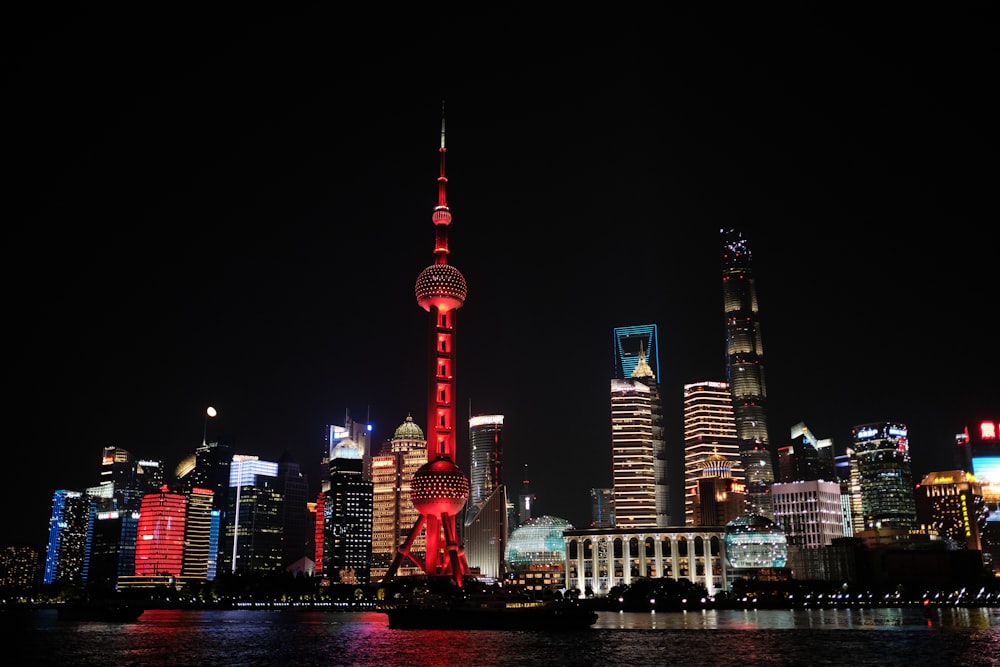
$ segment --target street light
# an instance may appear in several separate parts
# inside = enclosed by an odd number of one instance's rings
[[[209,418],[213,418],[217,416],[217,411],[213,406],[209,406],[206,411],[204,426],[203,437],[203,447],[207,447],[207,426]]]

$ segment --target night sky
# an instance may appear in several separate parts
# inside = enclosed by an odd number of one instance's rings
[[[953,435],[985,418],[1000,420],[997,380],[997,19],[987,4],[948,3],[930,10],[898,9],[894,15],[807,10],[561,16],[495,10],[474,18],[428,14],[368,16],[319,10],[220,11],[69,9],[60,14],[15,9],[3,22],[5,206],[7,474],[0,544],[45,544],[53,491],[97,485],[102,447],[114,445],[174,467],[202,441],[207,405],[220,411],[206,428],[243,452],[274,460],[288,450],[318,488],[325,424],[371,420],[377,446],[410,414],[426,429],[426,313],[415,303],[414,281],[432,259],[442,99],[446,106],[450,263],[463,271],[470,293],[456,320],[459,424],[472,412],[505,414],[503,473],[514,497],[526,476],[537,499],[536,510],[584,528],[590,520],[589,488],[611,485],[609,386],[614,326],[659,325],[660,365],[676,516],[680,513],[683,384],[725,378],[719,229],[736,226],[750,239],[760,306],[772,447],[788,444],[790,427],[801,421],[842,453],[856,424],[894,420],[909,426],[914,474],[954,468]],[[459,427],[459,465],[467,464],[467,432]]]

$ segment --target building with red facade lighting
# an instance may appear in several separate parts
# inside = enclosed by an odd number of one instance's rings
[[[180,576],[183,568],[185,528],[186,524],[187,500],[184,494],[170,491],[164,484],[159,492],[146,494],[142,499],[136,544],[135,576],[169,575]]]

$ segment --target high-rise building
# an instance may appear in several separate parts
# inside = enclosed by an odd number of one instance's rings
[[[35,593],[38,589],[42,579],[43,563],[40,551],[36,547],[26,546],[6,546],[0,549],[0,589],[8,601],[15,602],[33,599]]]
[[[88,495],[78,491],[64,490],[56,490],[54,494],[49,525],[49,533],[43,579],[43,584],[51,584],[58,581],[70,585],[82,585],[87,579],[87,570],[92,523],[96,510],[95,502]]]
[[[503,452],[502,439],[504,415],[478,415],[469,418],[470,474],[470,493],[464,521],[464,552],[470,570],[485,579],[502,580],[504,573],[504,557],[509,529],[507,513],[508,502],[506,488],[502,475],[502,464]]]
[[[257,456],[245,455],[234,455],[230,469],[229,490],[226,509],[220,563],[223,571],[235,573],[270,573],[282,571],[283,558],[282,529],[283,506],[284,498],[278,482],[279,463],[261,460]]]
[[[470,494],[466,509],[467,516],[474,515],[477,509],[494,490],[502,484],[502,439],[504,415],[478,415],[469,418],[469,447],[470,451],[469,466]]]
[[[839,482],[824,480],[810,480],[785,483],[776,483],[771,487],[775,514],[775,523],[782,527],[785,533],[788,546],[813,549],[832,544],[834,539],[844,537],[840,486]]]
[[[322,512],[318,512],[317,521],[321,516],[324,523],[321,560],[323,574],[332,581],[356,584],[369,584],[372,553],[372,539],[373,483],[364,478],[365,451],[349,436],[339,440],[329,455],[327,489],[321,493]]]
[[[279,520],[282,551],[282,569],[311,570],[315,551],[312,528],[315,518],[309,511],[308,479],[290,453],[286,450],[279,459],[276,481],[278,493],[281,499]],[[308,564],[304,565],[304,559],[308,559]]]
[[[158,576],[167,575],[178,577],[182,572],[185,543],[185,531],[187,511],[187,500],[184,494],[172,491],[164,484],[159,491],[146,494],[142,499],[138,529],[135,571],[135,576]]]
[[[835,459],[832,439],[817,439],[804,423],[800,422],[791,428],[792,444],[778,448],[777,454],[778,466],[778,479],[783,483],[820,480],[833,481],[838,479],[835,470]]]
[[[427,444],[423,431],[414,421],[411,415],[407,415],[403,423],[398,426],[390,440],[384,443],[380,453],[372,457],[373,504],[371,572],[371,580],[379,580],[386,575],[399,547],[408,541],[421,516],[410,500],[411,484],[414,474],[428,461]],[[424,536],[418,532],[411,543],[410,550],[419,561],[424,556],[425,544]],[[397,574],[404,575],[416,573],[417,567],[411,560],[399,564]]]
[[[989,510],[982,494],[982,488],[972,473],[961,470],[932,472],[925,476],[917,487],[915,496],[917,516],[919,523],[937,530],[940,535],[949,540],[956,548],[983,551],[983,541]]]
[[[915,496],[908,440],[908,431],[905,424],[882,422],[856,426],[852,430],[852,448],[857,466],[861,500],[861,513],[864,529],[893,528],[904,530],[916,527],[916,515]]]
[[[751,252],[742,232],[732,229],[722,229],[722,276],[726,337],[726,377],[731,393],[742,467],[746,475],[749,512],[773,519],[769,487],[775,480],[773,456],[770,446],[766,413],[766,392],[761,327],[758,316],[758,303],[751,263]]]
[[[737,441],[732,399],[727,382],[704,381],[685,385],[683,391],[685,504],[684,509],[684,525],[699,525],[694,522],[694,510],[700,482],[704,477],[704,463],[707,457],[714,455],[726,459],[728,465],[726,478],[732,481],[724,483],[731,488],[726,492],[736,494],[745,501],[746,482]]]
[[[613,488],[602,487],[590,489],[591,503],[591,528],[611,528],[614,524],[614,499]]]
[[[419,274],[414,288],[418,305],[429,313],[427,463],[417,470],[412,481],[411,501],[421,515],[408,540],[400,547],[386,577],[393,578],[403,558],[418,564],[426,574],[448,574],[460,588],[468,566],[458,535],[456,521],[466,503],[469,493],[469,480],[456,463],[456,372],[455,365],[456,335],[455,316],[468,294],[465,278],[458,269],[448,264],[448,229],[453,217],[446,202],[445,147],[445,124],[442,116],[438,192],[438,203],[431,218],[435,226],[434,262]],[[423,562],[419,561],[411,551],[412,542],[423,529],[426,547]]]
[[[218,514],[214,512],[214,492],[210,489],[195,487],[185,494],[187,502],[184,535],[184,546],[181,576],[185,581],[206,581],[214,578],[215,562],[216,554],[212,552],[213,522],[218,522]],[[215,530],[217,536],[217,526]]]
[[[644,349],[640,349],[639,359],[629,379],[611,379],[611,421],[612,465],[616,527],[624,528],[668,526],[671,522],[667,476],[662,403],[656,378],[645,357]]]

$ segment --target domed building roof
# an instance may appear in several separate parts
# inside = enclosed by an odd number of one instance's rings
[[[547,565],[564,563],[566,554],[563,531],[574,529],[574,526],[564,519],[545,515],[529,520],[513,531],[506,546],[505,557],[511,567],[517,569],[533,565]]]
[[[422,430],[413,420],[412,415],[408,415],[406,419],[395,431],[393,436],[393,440],[425,440],[424,434]]]
[[[744,514],[726,524],[725,540],[727,559],[733,568],[751,568],[784,567],[787,560],[787,539],[783,529],[768,518],[757,514]]]

